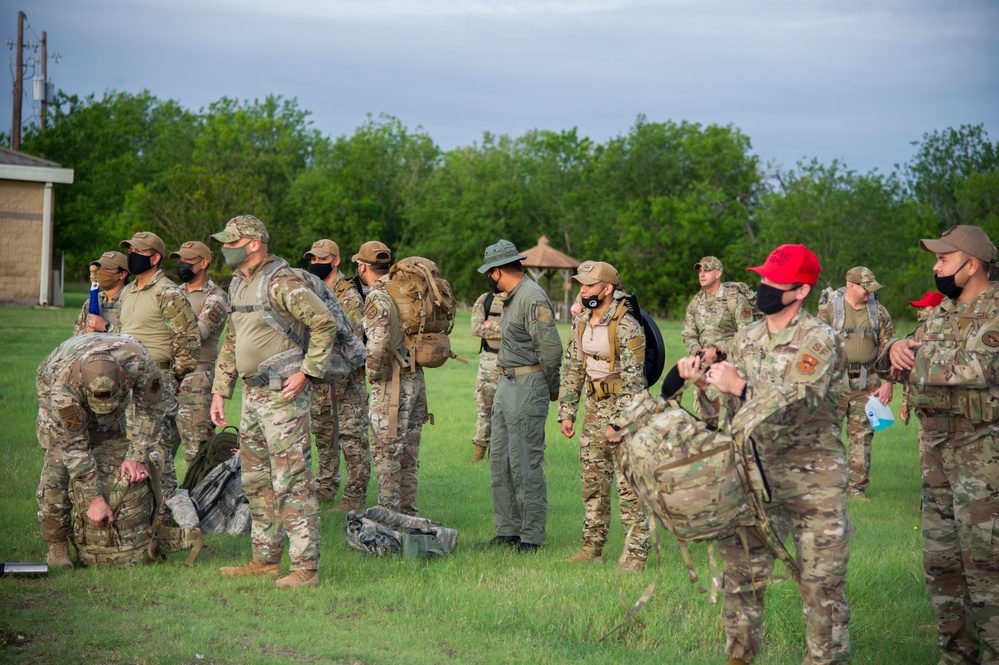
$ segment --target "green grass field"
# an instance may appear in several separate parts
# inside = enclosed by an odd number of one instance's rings
[[[358,554],[344,543],[344,517],[323,506],[321,587],[288,591],[276,590],[271,580],[221,578],[216,569],[249,560],[249,537],[207,536],[209,548],[190,569],[177,553],[165,564],[139,568],[58,570],[40,579],[0,579],[0,663],[367,663],[724,663],[720,608],[689,584],[674,539],[664,533],[661,564],[621,579],[615,567],[623,535],[615,517],[603,565],[567,564],[562,560],[579,549],[583,514],[576,442],[562,438],[552,411],[548,425],[548,541],[536,556],[480,547],[494,535],[487,464],[468,465],[475,416],[473,397],[477,351],[467,312],[460,315],[452,345],[470,364],[451,363],[427,373],[428,397],[437,424],[423,429],[419,500],[421,514],[460,530],[459,552],[442,560],[375,559]],[[920,572],[919,479],[915,426],[900,423],[875,437],[870,503],[849,503],[857,533],[853,540],[848,588],[854,663],[928,665],[937,662],[932,615]],[[46,548],[38,533],[35,496],[42,457],[34,436],[34,373],[40,361],[69,334],[83,294],[69,294],[66,309],[0,308],[0,405],[0,562],[44,561]],[[784,582],[768,591],[761,665],[801,663],[805,654],[800,600],[794,585]],[[619,591],[630,604],[658,573],[660,586],[638,619],[606,642],[596,641],[623,617]],[[663,325],[671,365],[682,351],[678,322]],[[703,579],[708,571],[705,547],[691,548]],[[238,394],[227,410],[231,422],[238,420]],[[373,477],[367,499],[373,503],[377,493]]]

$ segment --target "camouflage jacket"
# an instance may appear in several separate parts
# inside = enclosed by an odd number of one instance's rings
[[[734,287],[727,287],[722,283],[715,295],[708,295],[703,289],[694,296],[687,307],[681,334],[688,354],[692,354],[702,348],[716,347],[729,354],[734,333],[754,322],[753,309],[746,297]]]
[[[885,354],[891,342],[895,337],[896,333],[889,312],[881,303],[877,301],[878,335],[878,346],[877,357],[872,366]],[[834,326],[834,305],[833,298],[829,298],[825,303],[820,304],[816,316],[820,320],[830,326]],[[844,307],[850,306],[845,301]],[[864,308],[868,307],[865,303]]]
[[[189,291],[185,287],[185,293],[194,310],[196,304],[201,301],[201,308],[196,312],[197,322],[202,342],[202,362],[208,355],[213,361],[217,352],[213,349],[210,354],[206,354],[204,346],[213,345],[217,350],[218,342],[224,329],[228,316],[229,302],[226,292],[208,278],[205,283],[196,289]]]
[[[375,380],[388,379],[392,362],[401,362],[399,354],[403,353],[403,336],[399,309],[387,291],[387,287],[390,277],[386,273],[373,283],[365,300],[363,326],[366,337],[366,362],[365,367],[368,377]]]
[[[68,470],[71,479],[79,479],[84,485],[87,498],[91,500],[100,495],[96,464],[91,446],[115,436],[124,437],[123,425],[126,409],[130,401],[135,405],[131,444],[125,459],[146,462],[148,454],[159,442],[154,438],[166,412],[161,376],[152,357],[135,338],[111,334],[73,336],[56,348],[40,365],[37,372],[36,386],[38,397],[37,433],[39,444],[43,449],[58,451]],[[114,357],[123,370],[123,388],[119,404],[111,413],[104,415],[94,414],[89,407],[80,378],[81,373],[80,360],[93,353],[106,353]]]
[[[735,334],[729,359],[748,382],[744,402],[735,396],[723,395],[723,403],[730,418],[729,428],[744,428],[748,422],[764,419],[752,432],[764,471],[777,499],[804,494],[816,487],[845,482],[846,456],[844,446],[840,439],[840,420],[837,415],[839,393],[846,366],[845,346],[842,337],[830,327],[801,309],[782,331],[770,335],[765,317]],[[718,393],[712,386],[707,393],[709,398]]]
[[[909,385],[909,401],[921,417],[966,418],[975,423],[999,421],[999,285],[993,283],[973,301],[964,304],[947,298],[907,337],[923,343],[916,351],[914,367],[904,379]],[[879,369],[887,370],[890,362],[887,354],[880,360]],[[977,437],[982,432],[972,432],[966,436]]]
[[[363,314],[364,306],[364,299],[350,279],[345,278],[342,272],[338,270],[337,275],[332,288],[347,318],[351,324],[353,335],[360,340],[364,340]]]
[[[508,293],[503,305],[500,346],[496,361],[500,368],[511,368],[541,364],[551,394],[556,394],[559,387],[559,371],[562,353],[561,340],[555,323],[552,305],[546,293],[529,277],[525,276]]]
[[[645,340],[642,325],[630,314],[624,314],[618,322],[615,341],[618,351],[618,359],[615,369],[619,370],[621,379],[621,393],[616,397],[619,408],[631,402],[635,396],[646,389],[642,363],[636,356],[636,350],[644,348]],[[581,357],[578,333],[580,322],[589,328],[590,311],[586,309],[574,319],[562,362],[560,376],[558,420],[575,420],[579,402],[586,379],[585,362]],[[620,298],[624,296],[624,292],[616,291],[612,302],[601,316],[596,326],[607,326],[614,314]]]
[[[269,289],[270,303],[275,309],[287,314],[287,318],[299,321],[309,330],[309,341],[300,370],[308,376],[321,376],[336,338],[336,322],[324,303],[303,280],[287,268],[280,268],[271,278]],[[224,340],[217,361],[212,392],[227,398],[231,398],[238,373],[236,366],[236,347],[239,342],[237,332],[231,316],[226,323]],[[248,284],[251,277],[277,257],[268,254],[268,258],[250,269],[244,284]]]
[[[500,340],[500,326],[491,324],[488,326],[484,325],[487,319],[487,313],[485,307],[485,303],[487,298],[491,292],[486,292],[479,296],[474,303],[471,312],[471,331],[473,336],[485,339],[496,340]],[[494,293],[493,302],[501,306],[506,296],[500,293]]]
[[[114,298],[109,298],[105,291],[101,290],[98,295],[98,298],[101,315],[111,326],[109,330],[112,332],[116,330],[120,309],[120,300],[123,289],[118,292]],[[88,320],[89,310],[89,298],[83,302],[80,314],[74,326],[74,335],[84,334]]]
[[[155,346],[165,341],[170,346],[174,374],[179,380],[195,369],[201,349],[201,336],[198,329],[197,320],[182,289],[164,275],[163,270],[158,270],[144,288],[139,289],[137,280],[126,285],[121,292],[120,301],[121,306],[117,328],[111,331],[136,336],[156,358]],[[140,291],[152,289],[162,321],[134,321],[132,305]],[[146,337],[148,331],[154,328],[158,329],[155,334],[155,341]]]

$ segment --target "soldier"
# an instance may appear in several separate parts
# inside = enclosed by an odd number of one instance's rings
[[[128,279],[127,260],[124,254],[116,251],[110,251],[102,254],[101,258],[89,265],[97,267],[97,280],[100,287],[100,291],[98,296],[101,316],[105,322],[103,326],[97,327],[91,320],[89,312],[89,300],[84,301],[80,315],[74,327],[74,335],[93,332],[108,332],[116,327],[120,306],[119,297]]]
[[[550,300],[544,290],[524,273],[521,260],[525,258],[510,241],[501,240],[485,249],[483,265],[477,270],[486,275],[491,288],[506,292],[497,361],[500,377],[493,405],[489,459],[496,534],[490,545],[515,545],[520,553],[533,553],[544,543],[546,534],[547,494],[544,470],[545,428],[549,401],[557,401],[562,348]]]
[[[712,398],[721,394],[730,416],[743,409],[774,412],[754,433],[755,448],[772,495],[767,513],[781,542],[792,533],[801,571],[799,590],[802,596],[808,654],[805,663],[846,663],[850,656],[846,578],[852,524],[846,514],[848,471],[845,449],[839,437],[838,398],[846,363],[844,341],[837,332],[803,310],[803,304],[818,279],[821,268],[815,254],[802,245],[783,245],[774,250],[762,267],[748,268],[762,275],[756,301],[765,318],[736,333],[731,345],[730,362],[715,362],[697,385]],[[719,542],[719,550],[725,562],[723,621],[727,637],[726,652],[731,665],[749,663],[760,650],[764,591],[753,589],[753,584],[770,576],[774,558],[758,538],[750,537],[748,546],[735,535]],[[692,356],[680,361],[682,378],[690,378],[700,366],[700,359]],[[718,405],[701,400],[707,411]]]
[[[737,331],[754,321],[753,307],[745,296],[735,286],[722,284],[721,279],[723,267],[719,259],[712,256],[705,256],[695,265],[701,289],[692,299],[687,308],[683,324],[682,335],[688,354],[692,355],[703,349],[706,353],[705,360],[710,363],[715,360],[714,348],[728,353],[731,340]]]
[[[637,498],[621,472],[619,444],[607,440],[603,432],[634,397],[646,389],[643,373],[645,342],[642,326],[628,311],[617,270],[608,263],[587,261],[580,265],[572,280],[581,285],[584,312],[573,321],[571,334],[562,360],[558,410],[562,433],[569,439],[575,435],[574,423],[582,391],[585,387],[585,415],[579,442],[583,500],[585,508],[582,549],[567,561],[600,561],[610,525],[611,483],[616,473],[622,527],[631,536],[625,544],[626,556],[621,564],[622,570],[645,570],[647,556],[648,532],[647,517],[638,509]]]
[[[227,426],[224,401],[231,397],[237,375],[243,379],[240,443],[241,478],[252,516],[251,538],[253,557],[251,562],[238,566],[220,568],[221,575],[278,577],[286,533],[288,537],[291,573],[275,582],[280,589],[317,585],[320,550],[319,508],[312,477],[309,414],[313,380],[321,376],[336,337],[336,322],[320,298],[276,256],[268,253],[269,235],[262,221],[248,214],[230,219],[223,230],[210,237],[223,244],[222,251],[226,265],[242,277],[230,287],[231,313],[216,367],[211,413],[215,425]],[[308,336],[308,346],[304,351],[289,337],[278,332],[260,313],[265,304],[257,301],[258,288],[264,278],[269,278],[267,307],[280,311],[283,319],[293,320],[299,337]]]
[[[379,505],[407,515],[419,516],[416,500],[418,485],[418,461],[422,427],[428,416],[425,382],[422,368],[411,369],[408,362],[408,353],[403,345],[403,334],[399,310],[387,291],[392,252],[382,242],[370,241],[363,244],[351,260],[357,264],[357,274],[369,291],[365,303],[363,326],[366,339],[366,374],[371,385],[370,417],[371,431],[371,456],[379,487]]]
[[[182,380],[177,394],[178,406],[176,421],[186,463],[189,467],[203,444],[214,436],[215,430],[210,414],[212,388],[219,341],[228,316],[229,302],[225,292],[208,277],[208,270],[214,255],[206,245],[197,241],[189,241],[182,244],[179,250],[170,254],[170,258],[178,259],[177,275],[184,286],[184,292],[197,320],[197,326],[201,341],[200,353],[195,369]]]
[[[364,506],[371,469],[368,435],[368,396],[362,368],[356,374],[343,378],[327,391],[325,388],[314,390],[311,407],[312,427],[319,459],[319,473],[316,479],[317,497],[320,501],[335,500],[340,484],[340,451],[343,450],[348,479],[342,501],[334,510],[338,512],[347,512],[359,509]],[[364,300],[351,280],[346,279],[338,268],[341,261],[338,246],[333,240],[323,239],[315,242],[303,258],[311,259],[311,272],[321,278],[334,293],[352,326],[355,337],[364,341],[363,316]]]
[[[164,275],[159,265],[166,254],[165,245],[158,235],[148,232],[136,232],[132,239],[121,241],[120,246],[128,249],[127,259],[129,271],[136,279],[124,288],[120,297],[121,304],[117,332],[135,337],[149,350],[162,374],[167,411],[159,432],[160,449],[154,454],[164,454],[161,484],[165,493],[177,487],[174,459],[180,446],[180,438],[176,422],[178,385],[195,368],[202,344],[196,318],[182,290]],[[100,317],[95,317],[97,326],[105,322]]]
[[[999,378],[999,285],[989,282],[996,268],[996,248],[981,228],[959,224],[945,232],[940,239],[921,239],[921,249],[935,254],[934,272],[937,289],[947,297],[906,339],[891,341],[888,356],[893,377],[908,383],[911,405],[919,419],[922,486],[922,529],[924,574],[937,624],[941,663],[999,663],[999,526],[999,402],[994,395]]]
[[[38,399],[37,437],[45,455],[37,496],[42,537],[49,545],[47,562],[54,567],[72,568],[67,542],[71,531],[71,506],[68,492],[71,482],[77,481],[90,504],[86,517],[94,527],[113,522],[115,517],[100,490],[97,462],[92,452],[97,446],[123,443],[126,436],[124,424],[126,406],[134,404],[131,442],[121,463],[121,475],[127,474],[132,482],[143,482],[148,476],[147,464],[150,452],[157,447],[156,433],[164,414],[163,385],[158,369],[150,354],[133,338],[113,334],[73,336],[58,347],[39,365],[36,384]]]
[[[468,462],[475,463],[484,459],[491,435],[491,412],[499,375],[497,364],[503,303],[506,293],[490,290],[478,297],[472,307],[471,318],[472,335],[481,339],[475,394],[477,417],[476,427],[472,442],[475,447],[475,452]]]
[[[848,366],[841,387],[839,406],[841,417],[845,416],[850,470],[849,495],[863,501],[867,501],[866,492],[869,482],[872,443],[874,431],[866,415],[866,404],[870,395],[876,395],[883,404],[888,405],[893,397],[893,384],[889,381],[882,383],[876,371],[876,362],[885,352],[890,341],[895,338],[895,331],[888,310],[873,296],[881,287],[868,267],[858,266],[846,272],[846,284],[844,288],[831,293],[831,297],[824,296],[817,313],[817,318],[844,334]]]
[[[929,314],[944,300],[945,296],[941,293],[934,291],[927,291],[922,298],[916,301],[910,301],[910,305],[917,309],[917,319],[919,323],[925,321]],[[901,405],[899,411],[899,415],[902,421],[907,425],[911,417],[909,390],[909,383],[903,383],[903,396]]]

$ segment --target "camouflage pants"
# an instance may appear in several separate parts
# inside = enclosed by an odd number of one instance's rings
[[[176,419],[177,430],[182,444],[185,462],[189,467],[203,444],[215,435],[215,427],[211,420],[210,413],[214,368],[208,370],[191,372],[182,380],[177,394],[178,408]]]
[[[850,616],[846,595],[846,578],[849,555],[849,539],[854,529],[846,513],[847,495],[845,477],[841,485],[822,487],[803,495],[773,500],[767,511],[776,532],[782,542],[792,533],[801,573],[800,593],[802,598],[807,650],[805,665],[847,663],[851,651],[848,625]],[[750,533],[748,557],[739,536],[732,536],[719,542],[719,551],[725,562],[724,584],[726,591],[723,606],[723,622],[727,638],[726,657],[751,661],[760,650],[765,589],[736,592],[738,588],[768,578],[773,568],[773,557],[760,540]]]
[[[474,445],[488,446],[491,435],[491,413],[499,375],[497,363],[497,354],[482,350],[479,355],[479,363],[475,391],[475,400],[477,415],[476,427],[472,441]]]
[[[155,437],[159,444],[159,448],[153,450],[150,454],[150,460],[157,465],[161,472],[161,487],[166,496],[170,490],[176,489],[178,485],[174,460],[180,446],[180,437],[176,420],[179,406],[177,399],[178,389],[178,382],[172,372],[165,370],[161,371],[163,390],[163,399],[167,406],[167,410]],[[134,405],[130,404],[127,411],[129,432],[131,432],[134,415]]]
[[[394,438],[389,431],[390,402],[391,396],[390,379],[372,381],[371,386],[370,413],[371,437],[371,457],[379,488],[379,505],[407,515],[418,516],[419,512],[416,503],[418,485],[419,451],[422,428],[428,417],[427,400],[423,370],[418,368],[415,372],[401,371],[400,390],[396,433]]]
[[[839,395],[838,408],[840,419],[846,418],[846,432],[849,467],[849,492],[864,494],[869,484],[872,445],[874,431],[866,415],[865,407],[870,395],[879,387],[880,383],[875,376],[873,381],[868,382],[869,389],[851,390],[844,386]]]
[[[317,570],[320,556],[320,529],[319,506],[315,496],[311,465],[311,442],[309,426],[309,410],[312,390],[310,385],[291,401],[267,386],[254,387],[244,384],[240,428],[240,454],[242,486],[247,497],[252,518],[251,537],[253,558],[277,564],[282,559],[284,536],[288,535],[291,570]]]
[[[937,624],[941,664],[999,664],[999,452],[999,427],[981,429],[976,440],[958,446],[955,435],[920,431],[920,451],[922,478],[922,534],[924,575]],[[960,440],[968,442],[969,435],[963,434]]]
[[[312,425],[319,465],[319,473],[316,479],[317,495],[322,500],[335,498],[341,482],[340,467],[340,451],[342,450],[347,469],[347,482],[344,489],[343,502],[351,507],[364,505],[371,472],[371,464],[368,440],[368,394],[361,375],[355,375],[339,381],[335,386],[337,401],[337,420],[333,419],[333,405],[328,388],[324,386],[317,388],[313,394],[311,411]]]
[[[620,469],[620,444],[610,443],[603,438],[609,424],[618,414],[617,398],[613,397],[599,400],[587,396],[585,403],[585,414],[580,439],[580,461],[583,499],[585,511],[583,530],[583,549],[598,555],[602,553],[610,525],[611,493],[611,483],[616,474],[621,522],[626,534],[630,531],[632,537],[624,544],[628,557],[646,561],[648,553],[648,518],[638,509],[636,496]]]
[[[540,371],[510,378],[501,374],[493,406],[491,439],[489,448],[490,478],[496,533],[501,536],[518,536],[524,542],[540,545],[545,541],[547,514],[547,488],[544,470],[545,430],[550,394],[544,373]]]

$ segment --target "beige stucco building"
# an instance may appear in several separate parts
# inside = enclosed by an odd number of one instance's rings
[[[62,291],[63,279],[61,262],[54,263],[53,240],[54,184],[72,184],[75,172],[48,160],[0,147],[0,286],[0,302],[34,305],[62,305]]]

